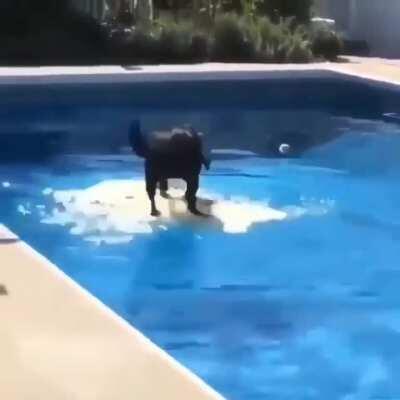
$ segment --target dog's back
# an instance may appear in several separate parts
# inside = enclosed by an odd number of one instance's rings
[[[177,127],[170,130],[159,130],[147,132],[141,132],[139,122],[134,122],[131,126],[129,137],[131,146],[135,154],[146,159],[147,168],[151,170],[154,175],[164,177],[174,177],[178,178],[192,174],[199,174],[201,169],[201,165],[206,164],[205,159],[202,153],[202,139],[199,133],[189,126]]]
[[[196,134],[186,129],[180,128],[175,128],[169,131],[154,131],[147,134],[145,138],[147,148],[150,155],[163,156],[168,156],[174,158],[196,157],[197,153],[201,152],[201,147],[198,141]]]
[[[179,178],[194,174],[199,174],[201,169],[201,152],[192,133],[182,129],[177,128],[170,131],[156,131],[151,133],[148,138],[149,155],[147,159],[151,164],[154,174],[161,177],[168,178]]]

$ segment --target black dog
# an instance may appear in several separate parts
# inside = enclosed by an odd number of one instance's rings
[[[203,215],[197,210],[196,203],[196,196],[199,186],[199,175],[203,164],[208,170],[211,162],[203,155],[203,150],[201,134],[188,125],[181,128],[175,128],[169,131],[154,131],[147,133],[141,132],[140,121],[134,121],[131,125],[129,135],[130,144],[134,152],[139,156],[145,158],[145,170],[146,190],[151,202],[151,215],[156,216],[160,215],[155,203],[155,194],[158,183],[160,186],[161,195],[166,195],[168,188],[168,178],[179,178],[185,180],[187,184],[187,189],[185,197],[187,201],[189,211],[196,215]]]

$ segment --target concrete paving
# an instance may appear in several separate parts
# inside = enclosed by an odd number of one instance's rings
[[[132,66],[132,67],[110,66],[82,67],[42,67],[0,68],[0,84],[38,84],[61,83],[81,83],[122,82],[172,80],[184,80],[221,79],[225,77],[241,79],[249,79],[270,76],[279,72],[306,71],[331,71],[400,85],[400,60],[390,60],[377,58],[341,57],[344,62],[336,63],[326,62],[322,63],[300,64],[237,64],[209,63],[189,65]]]
[[[201,400],[222,398],[202,381],[179,364],[74,282],[4,227],[0,225],[0,283],[4,290],[0,298],[0,398],[10,400],[94,400],[161,399],[165,400],[182,399]]]

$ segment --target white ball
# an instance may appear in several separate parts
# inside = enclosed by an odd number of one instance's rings
[[[288,144],[284,143],[279,146],[279,152],[282,154],[288,154],[291,150],[291,146]]]

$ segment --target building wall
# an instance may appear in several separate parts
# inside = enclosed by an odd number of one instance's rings
[[[323,17],[335,19],[340,30],[347,30],[350,21],[349,20],[348,6],[349,0],[315,0],[315,11],[318,16]]]
[[[354,32],[358,37],[364,37],[368,42],[375,55],[386,57],[395,57],[400,58],[400,0],[358,0],[359,5],[357,15],[354,17],[356,22]]]
[[[315,0],[315,9],[318,16],[328,17],[335,19],[340,30],[344,30],[352,39],[366,40],[369,44],[371,48],[371,55],[392,58],[400,58],[400,0]]]

